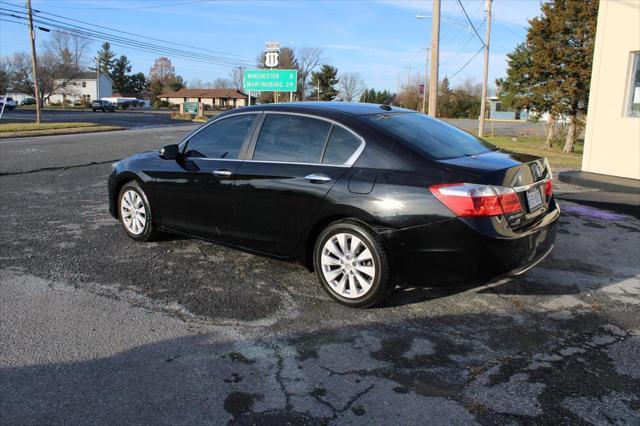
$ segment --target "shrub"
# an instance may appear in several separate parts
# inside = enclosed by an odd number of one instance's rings
[[[119,105],[122,110],[125,110],[129,108],[129,102],[125,102]]]

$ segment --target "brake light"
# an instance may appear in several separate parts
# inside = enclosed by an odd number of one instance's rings
[[[517,213],[523,211],[517,194],[512,188],[495,186],[463,183],[457,183],[455,184],[444,184],[434,185],[429,188],[433,195],[458,216],[463,217],[471,217],[494,216]]]
[[[546,197],[548,198],[552,195],[553,191],[553,186],[552,181],[550,178],[549,180],[545,182],[544,190],[545,192]]]

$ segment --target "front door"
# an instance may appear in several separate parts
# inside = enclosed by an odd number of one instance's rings
[[[301,115],[281,113],[267,113],[258,136],[249,148],[247,160],[241,164],[236,176],[235,219],[238,225],[232,230],[235,244],[257,251],[283,257],[291,255],[326,194],[348,169],[353,155],[363,143],[361,139],[341,126],[326,120]]]
[[[190,136],[182,145],[182,154],[178,160],[164,160],[161,164],[161,170],[154,173],[151,194],[155,201],[154,212],[161,225],[206,238],[223,241],[227,240],[233,214],[233,198],[235,175],[239,168],[259,114],[239,114],[219,119]]]

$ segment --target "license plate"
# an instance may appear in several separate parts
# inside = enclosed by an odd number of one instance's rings
[[[534,188],[526,191],[527,202],[530,212],[536,210],[541,207],[543,203],[541,193],[539,188]]]

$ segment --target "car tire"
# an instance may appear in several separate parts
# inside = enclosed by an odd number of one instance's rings
[[[346,306],[357,308],[369,308],[379,304],[388,297],[393,290],[389,261],[381,240],[376,234],[362,223],[355,220],[341,220],[331,224],[324,229],[316,240],[313,254],[315,271],[322,287],[332,299]]]
[[[117,204],[119,220],[126,234],[131,238],[137,241],[152,241],[157,239],[161,236],[160,232],[154,229],[153,216],[151,207],[145,193],[137,181],[130,181],[123,185],[119,193]]]
[[[96,109],[93,109],[93,112],[96,112]]]

